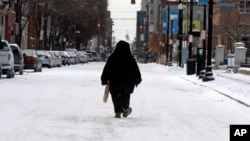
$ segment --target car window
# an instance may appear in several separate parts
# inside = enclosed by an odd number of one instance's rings
[[[0,50],[9,51],[10,49],[5,42],[1,42],[0,45]]]
[[[23,54],[26,54],[26,56],[33,56],[33,51],[31,50],[23,50]]]
[[[19,53],[18,49],[12,49],[12,52],[15,54],[19,54]]]

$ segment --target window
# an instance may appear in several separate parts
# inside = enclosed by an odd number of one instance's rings
[[[154,13],[154,11],[152,9],[150,12],[150,15],[153,15]]]
[[[246,1],[246,9],[245,9],[247,13],[250,13],[250,1]]]
[[[248,0],[241,0],[240,3],[239,7],[240,5],[240,12],[243,13],[250,13],[250,1]]]

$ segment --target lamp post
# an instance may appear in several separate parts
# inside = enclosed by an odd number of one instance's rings
[[[78,34],[82,33],[78,30],[76,30],[75,33],[75,40],[74,38],[75,46],[74,44],[75,48],[76,49],[80,49],[80,46],[78,46],[78,42],[77,41],[79,37]]]

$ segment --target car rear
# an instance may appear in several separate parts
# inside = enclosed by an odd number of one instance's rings
[[[7,74],[7,78],[11,78],[14,77],[14,59],[12,51],[8,42],[9,41],[3,40],[1,40],[0,47],[0,51],[1,65],[1,69],[3,74]]]
[[[41,72],[42,70],[42,64],[38,56],[35,51],[36,50],[29,49],[25,49],[27,50],[23,50],[24,58],[24,69],[32,69],[36,72],[39,72],[37,71]]]
[[[37,51],[37,53],[41,61],[43,66],[50,68],[52,68],[52,59],[50,54],[46,51]]]
[[[22,53],[18,45],[16,44],[10,44],[10,46],[12,50],[14,57],[14,68],[15,72],[19,72],[20,75],[24,74],[23,73],[23,68],[24,64],[23,60],[24,62],[23,58]]]

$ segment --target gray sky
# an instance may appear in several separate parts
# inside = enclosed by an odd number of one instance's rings
[[[111,18],[112,18],[114,22],[113,31],[114,31],[113,36],[115,36],[117,41],[123,39],[121,40],[126,40],[126,35],[128,32],[129,36],[131,42],[132,41],[136,35],[136,12],[140,10],[141,4],[141,0],[136,0],[136,4],[135,5],[131,5],[131,0],[109,0],[109,9],[111,12]]]

